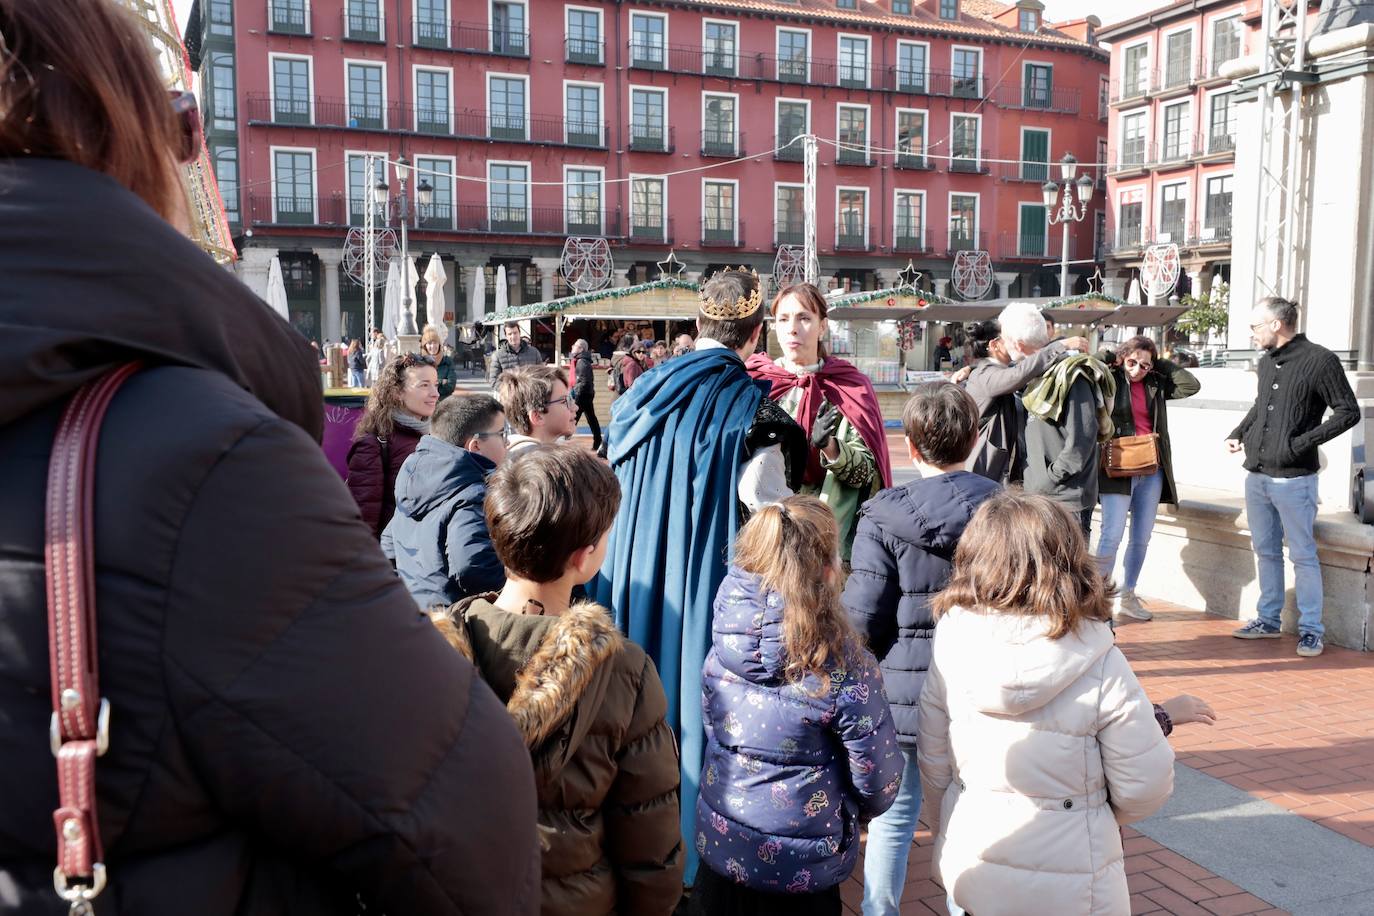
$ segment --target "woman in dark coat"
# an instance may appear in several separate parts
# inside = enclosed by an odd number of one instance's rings
[[[428,357],[406,354],[392,359],[383,368],[370,393],[365,411],[354,432],[354,439],[347,456],[347,486],[368,526],[379,539],[395,511],[395,482],[402,464],[415,451],[421,437],[429,432],[429,420],[439,400],[436,368]]]
[[[422,332],[421,343],[421,352],[433,362],[436,369],[439,401],[455,393],[457,382],[456,363],[452,357],[445,354],[443,342],[437,330],[432,326],[426,325]]]
[[[1117,387],[1112,413],[1116,437],[1158,434],[1159,468],[1151,476],[1112,478],[1099,469],[1099,490],[1103,523],[1096,557],[1103,575],[1111,577],[1129,513],[1132,533],[1125,553],[1122,586],[1114,601],[1114,613],[1148,621],[1152,616],[1134,593],[1146,555],[1158,507],[1162,503],[1175,504],[1177,499],[1167,421],[1167,401],[1194,396],[1200,389],[1200,382],[1188,370],[1157,356],[1156,344],[1148,337],[1138,336],[1127,341],[1114,352],[1104,351],[1100,356],[1111,366]]]
[[[183,133],[141,28],[111,0],[0,1],[0,204],[0,391],[0,596],[0,775],[0,910],[11,916],[56,916],[70,911],[54,892],[58,777],[47,734],[51,709],[44,557],[44,493],[57,417],[78,387],[133,359],[144,365],[114,397],[99,444],[92,524],[99,688],[111,707],[109,751],[95,762],[97,822],[109,884],[93,903],[99,916],[275,914],[353,916],[362,910],[400,914],[533,914],[539,910],[534,783],[524,744],[498,700],[423,618],[392,573],[319,447],[324,415],[318,371],[305,339],[176,229],[191,221],[175,161],[195,132]]]
[[[599,451],[602,443],[602,432],[600,423],[595,410],[595,392],[594,373],[590,348],[584,337],[573,344],[571,353],[574,382],[572,392],[577,411],[574,424],[585,415],[593,437],[592,449]]]

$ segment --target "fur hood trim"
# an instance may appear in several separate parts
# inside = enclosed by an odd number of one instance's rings
[[[605,608],[592,602],[580,602],[553,621],[534,654],[521,667],[507,708],[529,747],[535,748],[568,719],[599,668],[624,649],[624,639]],[[470,602],[463,602],[449,609],[431,612],[431,620],[452,646],[471,662],[475,659],[464,617]]]

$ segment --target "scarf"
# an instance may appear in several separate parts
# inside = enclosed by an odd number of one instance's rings
[[[392,419],[394,423],[407,427],[422,436],[430,433],[430,421],[427,419],[420,419],[400,410],[393,410],[392,415]]]
[[[1116,382],[1109,368],[1099,360],[1087,355],[1072,355],[1058,361],[1037,381],[1028,388],[1022,398],[1023,405],[1029,414],[1047,422],[1058,423],[1062,415],[1069,391],[1078,378],[1086,378],[1093,387],[1098,423],[1098,441],[1104,442],[1112,438],[1115,430],[1111,416],[1116,390]]]
[[[827,401],[836,407],[855,429],[873,454],[884,488],[892,486],[890,461],[881,413],[871,381],[849,362],[833,357],[825,358],[819,370],[799,376],[777,364],[765,354],[752,355],[745,365],[751,376],[770,385],[769,397],[775,401],[794,388],[802,388],[802,395],[796,420],[809,438],[817,414],[823,401]],[[824,470],[820,467],[819,450],[811,446],[805,480],[809,483],[818,483],[824,479]]]

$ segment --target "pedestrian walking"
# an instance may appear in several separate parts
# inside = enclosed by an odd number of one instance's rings
[[[1174,756],[1148,700],[1116,643],[1110,626],[1110,587],[1088,555],[1086,538],[1061,502],[1009,489],[986,500],[977,511],[958,542],[952,578],[932,604],[938,618],[932,660],[920,700],[918,754],[928,824],[935,838],[931,875],[947,890],[951,915],[1001,916],[1028,912],[1027,893],[1034,894],[1034,912],[1127,916],[1131,911],[1119,826],[1145,818],[1162,807],[1172,791]]]
[[[840,602],[839,531],[831,511],[815,496],[794,496],[760,509],[740,531],[732,564],[716,598],[712,646],[701,675],[708,744],[696,813],[695,843],[702,860],[692,895],[692,911],[703,916],[771,916],[842,913],[839,885],[852,873],[858,858],[862,822],[884,812],[896,797],[902,776],[902,759],[876,662],[850,626]]]
[[[753,378],[769,384],[769,396],[797,421],[810,441],[800,492],[817,495],[832,509],[841,530],[841,560],[849,563],[860,506],[874,493],[891,484],[891,470],[883,419],[871,381],[850,362],[828,354],[822,341],[828,329],[825,296],[812,284],[800,283],[783,288],[772,302],[773,329],[783,353],[776,361],[763,352],[749,357],[746,365]]]
[[[505,324],[504,329],[505,339],[501,346],[494,351],[491,358],[491,374],[490,383],[496,389],[503,372],[523,366],[544,364],[544,355],[531,343],[523,339],[519,322],[511,321]]]
[[[571,349],[572,371],[572,392],[576,410],[573,422],[574,427],[585,414],[593,438],[592,450],[600,453],[602,442],[602,434],[601,425],[595,409],[595,397],[596,391],[591,351],[586,339],[582,338],[575,342]]]
[[[394,513],[396,479],[405,460],[415,451],[421,437],[429,432],[429,419],[438,403],[437,373],[430,358],[414,354],[406,354],[391,359],[383,368],[369,395],[363,414],[354,431],[354,438],[347,455],[347,484],[367,525],[379,539]]]
[[[360,339],[355,338],[349,343],[346,355],[346,363],[348,370],[349,387],[356,388],[366,388],[366,355],[363,351]]]
[[[1098,471],[1102,522],[1096,557],[1102,575],[1111,578],[1129,515],[1131,535],[1124,556],[1121,586],[1113,601],[1113,614],[1144,620],[1152,619],[1152,613],[1142,605],[1135,592],[1149,545],[1159,504],[1177,504],[1167,417],[1167,401],[1191,397],[1200,390],[1200,383],[1190,372],[1170,361],[1159,357],[1153,340],[1140,335],[1127,340],[1114,352],[1105,353],[1117,388],[1112,410],[1114,432],[1113,447],[1130,451],[1129,466],[1114,471],[1104,463]]]
[[[602,605],[572,602],[573,589],[593,577],[606,555],[609,532],[621,495],[613,472],[586,450],[557,444],[536,450],[496,471],[490,480],[486,512],[496,553],[510,574],[501,591],[471,598],[433,617],[455,648],[473,662],[507,707],[525,739],[534,765],[539,804],[544,916],[600,916],[617,913],[668,916],[681,899],[684,855],[679,828],[678,760],[673,736],[664,719],[667,701],[654,665],[641,648],[623,637]]]
[[[508,440],[508,454],[513,457],[539,445],[550,445],[575,434],[575,407],[564,370],[547,364],[513,369],[503,374],[498,385],[497,395],[513,431]]]
[[[179,160],[195,161],[201,122],[190,93],[171,98],[144,29],[123,4],[106,0],[0,0],[0,342],[0,540],[4,545],[0,576],[0,719],[0,911],[18,916],[94,911],[102,916],[253,913],[330,914],[536,914],[540,910],[534,780],[519,734],[495,696],[415,611],[320,448],[324,407],[313,351],[300,334],[186,236],[193,221]],[[93,470],[92,522],[68,533],[91,563],[81,600],[89,615],[90,701],[111,711],[87,736],[62,742],[63,790],[47,729],[53,713],[46,556],[56,542],[44,533],[49,467],[60,417],[80,388],[132,363],[141,366],[113,396],[96,447],[80,454]],[[94,798],[68,799],[80,794],[82,761],[94,770]],[[54,879],[94,900],[60,901]]]
[[[853,625],[878,660],[904,760],[903,782],[893,805],[869,824],[864,866],[864,916],[897,916],[903,896],[908,860],[921,807],[921,784],[917,765],[918,703],[930,663],[934,618],[930,600],[946,586],[958,541],[977,507],[1001,489],[997,483],[963,469],[977,440],[979,415],[972,397],[952,383],[937,381],[918,385],[904,408],[902,420],[908,455],[921,477],[903,486],[883,490],[864,504],[855,539],[851,573],[844,588],[843,603]]]
[[[454,393],[457,383],[457,372],[455,362],[451,355],[445,353],[444,345],[437,329],[427,324],[422,331],[420,348],[422,354],[428,357],[435,365],[439,398],[442,401]]]
[[[1225,442],[1230,453],[1244,451],[1246,512],[1257,560],[1260,590],[1257,618],[1233,634],[1246,639],[1279,637],[1285,595],[1283,549],[1285,541],[1294,567],[1299,639],[1296,654],[1307,657],[1320,655],[1324,648],[1322,576],[1313,529],[1317,510],[1318,447],[1359,423],[1360,409],[1338,357],[1297,331],[1300,308],[1294,301],[1268,296],[1252,309],[1250,331],[1257,348],[1263,351],[1258,364],[1258,396],[1255,404]],[[1333,416],[1322,420],[1328,408]]]

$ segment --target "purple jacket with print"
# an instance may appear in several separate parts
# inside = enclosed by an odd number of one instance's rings
[[[756,577],[731,566],[714,604],[713,645],[703,668],[703,700],[708,746],[697,806],[696,846],[703,862],[715,872],[759,891],[810,893],[840,884],[853,870],[858,856],[860,822],[885,812],[895,798],[904,766],[875,659],[860,648],[852,666],[834,668],[825,683],[811,677],[797,684],[786,681],[782,626],[784,610],[780,594],[766,592]]]

